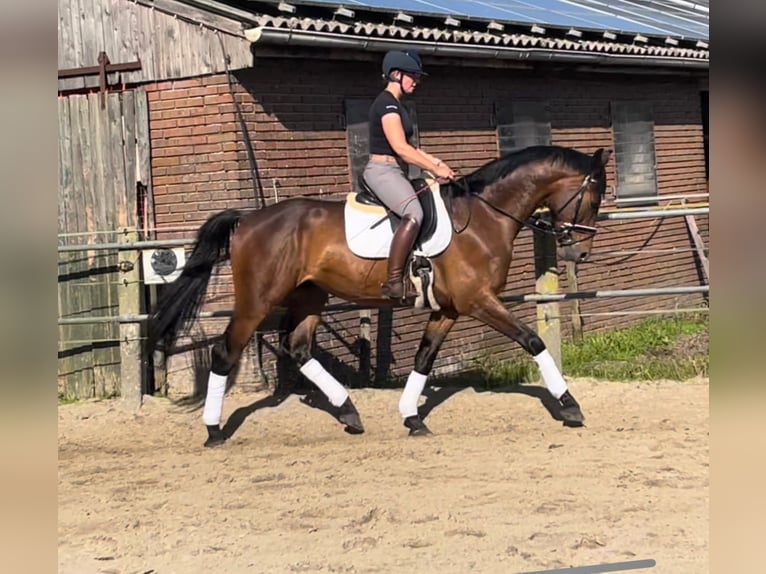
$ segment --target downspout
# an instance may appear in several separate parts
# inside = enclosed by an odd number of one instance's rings
[[[399,47],[417,48],[421,54],[528,61],[541,61],[580,64],[655,66],[704,70],[709,69],[709,61],[698,59],[616,54],[579,53],[572,51],[529,48],[487,46],[478,45],[474,46],[451,43],[427,42],[414,40],[376,39],[335,33],[284,29],[263,26],[244,30],[245,37],[252,43],[314,47],[343,48],[371,51],[385,51]]]

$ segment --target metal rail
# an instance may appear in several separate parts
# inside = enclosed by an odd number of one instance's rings
[[[690,286],[688,287],[677,287],[613,290],[588,291],[569,293],[512,295],[500,297],[501,302],[533,302],[538,303],[577,299],[634,297],[702,293],[709,293],[709,286]],[[122,323],[138,323],[148,321],[151,316],[147,314],[131,315],[83,317],[65,318],[58,318],[58,325],[92,324],[117,322]],[[326,306],[325,311],[337,312],[377,308],[375,307],[361,306],[350,303],[340,303]],[[198,313],[198,319],[232,317],[232,311],[224,310]]]
[[[109,250],[125,251],[155,248],[187,246],[194,244],[195,238],[186,239],[148,240],[122,243],[114,242],[91,245],[86,244],[58,246],[58,252],[104,251]],[[669,217],[693,215],[709,215],[709,207],[697,207],[695,208],[677,208],[671,209],[663,208],[652,210],[601,213],[597,220],[626,220],[648,218]]]

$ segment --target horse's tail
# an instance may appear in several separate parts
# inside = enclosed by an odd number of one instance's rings
[[[238,210],[228,209],[210,217],[199,230],[193,250],[180,275],[175,282],[171,283],[159,302],[151,317],[148,336],[148,352],[154,350],[162,341],[166,349],[172,349],[181,331],[188,327],[196,317],[205,295],[209,281],[215,266],[229,259],[230,239],[232,233],[237,226],[243,213]]]

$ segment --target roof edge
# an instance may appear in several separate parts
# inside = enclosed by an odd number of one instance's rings
[[[268,26],[258,26],[244,30],[246,39],[252,43],[314,47],[347,48],[368,51],[384,51],[401,47],[417,48],[423,55],[486,58],[523,61],[552,62],[579,64],[626,65],[678,68],[709,70],[709,60],[696,58],[666,57],[585,51],[561,50],[540,47],[530,48],[511,46],[470,45],[448,42],[387,39],[348,34],[279,28]]]

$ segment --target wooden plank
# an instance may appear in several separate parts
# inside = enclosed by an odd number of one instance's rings
[[[122,117],[122,94],[114,93],[108,95],[107,102],[107,109],[102,111],[107,123],[107,130],[106,135],[109,139],[103,142],[101,147],[104,151],[102,165],[109,169],[109,182],[104,189],[104,203],[109,203],[110,209],[108,219],[103,222],[111,228],[118,230],[128,226],[128,219],[127,212],[129,208],[126,197],[126,188]]]
[[[77,0],[79,4],[80,36],[80,41],[82,48],[79,60],[79,66],[93,66],[97,64],[98,56],[100,50],[103,44],[103,30],[97,35],[96,28],[96,20],[97,16],[94,9],[93,0]],[[98,84],[98,77],[83,77],[84,86],[92,87]],[[97,14],[100,21],[100,9]]]
[[[69,100],[65,98],[58,98],[59,147],[59,171],[58,194],[59,215],[58,224],[58,234],[65,234],[68,230],[68,219],[71,209],[70,198],[72,191],[72,165],[71,132],[69,120]],[[58,393],[66,398],[72,397],[77,386],[73,384],[73,362],[70,357],[64,356],[58,360],[57,370],[58,374]],[[58,301],[58,313],[61,318],[69,313],[70,307],[71,288],[68,282],[59,280],[57,289]],[[66,341],[73,339],[71,326],[60,326],[58,330],[59,338],[59,348],[67,348]],[[59,258],[58,269],[59,275],[66,274],[68,267],[67,261],[68,255],[63,253]]]
[[[704,278],[706,284],[710,284],[709,261],[705,253],[705,249],[704,244],[694,217],[693,215],[687,215],[685,218],[687,226],[692,237],[696,252],[702,267]]]
[[[97,192],[96,198],[103,208],[97,212],[99,228],[105,230],[118,229],[117,221],[119,210],[119,197],[124,194],[124,163],[122,157],[122,118],[120,94],[113,93],[106,96],[106,109],[101,109],[99,104],[97,111],[99,122],[98,163],[100,167],[101,184]],[[105,397],[115,396],[119,389],[119,349],[116,345],[97,345],[94,349],[95,376],[100,396]],[[118,296],[116,283],[117,277],[115,273],[100,273],[96,278],[97,285],[94,289],[94,296],[99,297],[94,303],[94,314],[106,316],[119,314]],[[96,268],[113,269],[119,264],[120,255],[116,252],[98,252]],[[119,335],[118,324],[102,323],[93,335],[104,340],[116,339]]]
[[[85,231],[93,232],[109,228],[103,227],[106,217],[106,210],[104,205],[105,195],[105,183],[109,183],[104,174],[104,143],[105,113],[100,108],[100,94],[90,93],[88,97],[88,122],[84,128],[88,130],[89,144],[87,151],[89,167],[89,176],[86,203],[87,226]],[[95,243],[95,236],[89,234],[87,242]]]
[[[121,94],[122,131],[122,138],[123,142],[120,150],[124,167],[123,176],[125,195],[125,203],[132,206],[131,213],[137,212],[138,202],[136,186],[137,176],[136,131],[135,90],[129,90]],[[129,226],[137,226],[137,217],[133,219],[127,219],[124,225]]]
[[[69,157],[70,165],[78,165],[77,160],[78,141],[73,140],[72,133],[74,129],[71,116],[76,114],[76,98],[63,98],[59,110],[60,129],[67,134],[63,139],[69,143]],[[75,359],[70,356],[64,356],[59,362],[59,372],[63,393],[66,398],[72,398],[77,396],[77,380]],[[59,231],[63,233],[77,230],[77,210],[72,208],[72,201],[77,183],[78,169],[70,173],[72,180],[64,194],[65,202],[64,208],[65,216],[65,227]],[[64,317],[73,312],[72,291],[69,282],[59,280],[59,291],[61,295],[59,314]],[[59,275],[66,276],[71,268],[70,260],[73,259],[74,254],[65,254],[58,265]],[[70,326],[60,328],[62,341],[75,340],[75,330]],[[66,349],[68,345],[64,344],[59,347]],[[72,243],[71,238],[66,241]],[[61,139],[58,146],[62,145]]]
[[[133,13],[137,8],[134,3],[123,0],[101,0],[105,5],[105,14],[104,27],[105,43],[110,61],[115,64],[135,61],[138,56],[134,43]],[[123,82],[134,72],[122,72],[118,77],[122,78]]]
[[[213,64],[219,58],[225,57],[221,53],[221,45],[217,35],[207,30],[199,29],[198,34],[202,37],[199,44],[200,48],[199,53],[198,69],[200,74],[207,74],[212,73],[216,70]],[[223,35],[224,47],[226,44],[226,38],[229,36]]]
[[[70,107],[68,98],[58,98],[59,154],[58,223],[58,233],[66,233],[69,229],[68,219],[73,185],[72,165],[72,151],[71,130],[69,122]]]
[[[170,47],[167,41],[167,31],[169,16],[161,12],[155,11],[154,16],[155,29],[154,34],[154,41],[155,51],[157,58],[155,71],[158,79],[164,80],[170,77],[168,67],[168,63],[171,58],[170,51]]]
[[[71,117],[73,130],[77,133],[78,150],[75,154],[75,165],[82,169],[75,169],[75,173],[80,173],[82,177],[76,178],[75,199],[74,204],[77,211],[77,229],[72,231],[82,232],[90,230],[93,216],[88,204],[92,192],[94,176],[92,150],[92,138],[93,130],[90,119],[90,107],[95,98],[88,96],[78,96],[71,102],[77,105]],[[76,394],[80,398],[94,397],[94,385],[92,355],[85,345],[83,351],[77,354],[75,360],[75,371],[78,375]],[[89,287],[81,285],[73,287],[71,301],[72,305],[71,312],[75,316],[87,314],[91,310]],[[71,262],[70,272],[86,274],[88,267],[88,258],[86,253],[74,253]],[[93,333],[88,325],[73,326],[73,339],[83,341],[90,339]],[[88,237],[82,235],[77,243],[88,243]],[[79,283],[87,283],[88,279],[79,279]]]
[[[172,39],[171,43],[172,49],[171,68],[170,77],[175,78],[193,76],[195,72],[194,64],[195,62],[195,55],[188,52],[196,52],[197,46],[191,41],[192,35],[190,32],[192,25],[174,18],[172,29]]]
[[[88,237],[88,243],[96,243],[101,238],[94,232],[112,229],[111,220],[114,207],[112,199],[112,170],[109,151],[110,141],[108,109],[101,109],[100,95],[92,94],[88,98],[90,124],[92,143],[90,150],[92,169],[92,177],[88,201],[92,215],[88,229],[91,233]],[[81,289],[90,296],[89,306],[85,311],[94,316],[104,316],[108,314],[109,306],[109,275],[98,272],[104,267],[108,266],[113,257],[107,252],[89,252],[88,261],[90,287]],[[103,365],[109,362],[103,345],[97,343],[91,352],[93,365],[95,396],[100,397],[108,396],[105,380]],[[110,330],[108,324],[99,323],[90,326],[90,336],[96,341],[108,339]]]
[[[104,51],[108,56],[110,63],[114,64],[123,61],[119,58],[116,35],[120,33],[116,28],[117,24],[116,15],[113,10],[111,0],[94,0],[94,4],[95,19],[98,23],[98,28],[100,28],[102,41],[100,50]],[[116,78],[116,74],[107,74],[107,80],[109,84]]]
[[[249,44],[238,37],[234,37],[226,34],[221,35],[227,53],[231,59],[229,67],[232,70],[250,67],[253,65],[253,56]],[[208,63],[208,67],[211,72],[221,71],[225,69],[221,60],[215,56],[216,52],[213,52],[213,59]],[[218,39],[210,36],[209,43],[219,47]]]
[[[147,199],[146,212],[146,225],[153,229],[156,223],[155,217],[154,200],[151,173],[151,163],[148,100],[144,89],[140,88],[135,91],[135,126],[136,140],[137,176],[138,180],[144,186]],[[155,237],[156,233],[152,232],[151,237]]]
[[[59,0],[59,11],[68,14],[69,18],[63,22],[64,27],[68,25],[71,36],[71,51],[68,60],[70,63],[71,67],[80,67],[85,65],[83,62],[83,43],[81,30],[82,10],[79,0]],[[84,78],[73,78],[63,83],[60,81],[59,85],[67,89],[79,89],[85,86]]]
[[[73,68],[78,66],[75,61],[76,55],[75,41],[73,35],[73,9],[77,6],[76,2],[71,2],[64,0],[58,0],[58,69]],[[75,89],[82,86],[82,79],[76,79],[59,80],[59,90],[66,89]]]
[[[157,80],[155,61],[156,55],[153,47],[154,11],[144,6],[134,5],[132,18],[135,20],[134,27],[134,48],[136,56],[140,57],[142,64],[142,71],[133,73],[136,76],[153,80]],[[135,77],[131,75],[131,80]]]
[[[187,19],[192,22],[199,23],[242,37],[244,37],[240,20],[236,20],[205,10],[186,4],[172,0],[137,0],[138,3],[154,7],[159,11],[173,15],[176,15],[183,19]],[[238,12],[243,18],[248,19],[253,18],[248,12],[236,10],[233,8],[229,7],[230,10]],[[256,25],[255,20],[252,25]]]

